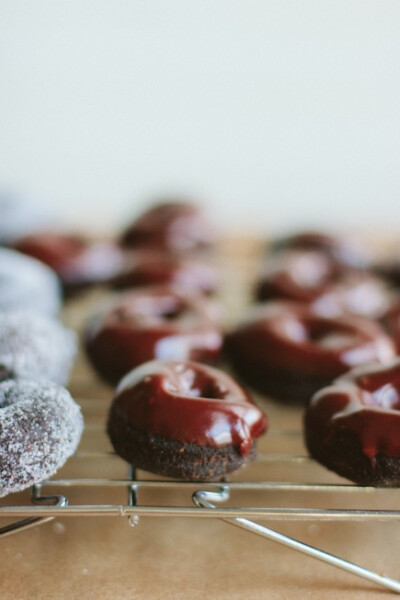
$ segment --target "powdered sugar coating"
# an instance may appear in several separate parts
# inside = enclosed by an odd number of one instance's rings
[[[66,328],[59,322],[55,318],[28,311],[0,312],[0,381],[8,379],[46,379],[62,385],[67,382],[69,374],[77,348],[77,338],[75,333]]]
[[[0,498],[12,492],[20,491],[54,474],[76,450],[83,430],[83,418],[79,407],[72,398],[67,390],[49,382],[39,381],[9,381],[0,383]]]
[[[0,244],[11,244],[19,238],[30,233],[47,229],[55,224],[56,218],[49,209],[40,204],[39,200],[23,194],[10,191],[5,191],[0,194]]]
[[[26,308],[45,314],[58,314],[61,304],[61,288],[58,278],[51,269],[39,261],[12,250],[0,247],[0,310],[12,310]]]

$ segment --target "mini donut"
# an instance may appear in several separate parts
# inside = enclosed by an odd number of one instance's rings
[[[0,313],[0,380],[11,379],[46,379],[59,384],[66,384],[69,374],[77,348],[76,336],[73,332],[66,328],[54,318],[28,311],[9,311]]]
[[[9,249],[0,248],[0,310],[30,309],[41,313],[55,315],[60,311],[62,297],[60,285],[57,277],[53,271],[39,261]]]
[[[400,486],[400,358],[384,366],[377,364],[362,366],[335,380],[332,385],[321,390],[313,397],[305,414],[305,438],[308,449],[312,457],[340,475],[362,485],[393,487]]]
[[[213,244],[214,238],[212,228],[200,208],[196,205],[186,201],[166,201],[154,205],[143,213],[132,223],[128,227],[121,237],[121,245],[136,249],[149,249],[181,253],[209,248]]]
[[[120,272],[114,279],[112,283],[113,287],[117,289],[140,287],[151,285],[166,285],[192,292],[198,292],[209,295],[215,292],[217,288],[218,277],[217,270],[210,264],[191,258],[185,258],[153,252],[130,252],[125,254]]]
[[[293,250],[307,250],[316,251],[331,258],[339,265],[356,268],[365,268],[371,265],[371,254],[366,245],[359,238],[355,237],[336,236],[321,232],[311,231],[298,232],[299,233],[278,239],[273,242],[271,249],[274,252],[290,249]]]
[[[315,251],[297,250],[286,250],[273,255],[264,262],[262,273],[256,288],[256,298],[261,301],[276,299],[285,299],[313,303],[316,310],[324,316],[338,316],[343,313],[347,313],[374,318],[380,318],[387,310],[390,299],[390,293],[383,281],[364,271],[346,268],[340,266],[328,256]]]
[[[153,361],[136,368],[124,378],[117,389],[109,414],[107,430],[115,450],[122,458],[139,468],[165,476],[193,480],[207,480],[219,478],[237,469],[256,457],[256,439],[267,430],[267,419],[244,390],[228,375],[216,369],[193,362],[173,361]]]
[[[22,381],[5,381],[0,383],[0,498],[10,493],[20,491],[53,475],[76,450],[83,430],[83,420],[79,406],[74,401],[67,390],[50,382],[26,380]]]
[[[31,198],[20,194],[2,192],[0,195],[0,245],[10,245],[23,236],[42,230],[50,226],[54,225],[55,219],[49,210],[42,207]]]
[[[248,383],[258,390],[277,399],[293,402],[301,402],[308,401],[314,392],[354,366],[374,361],[387,362],[395,356],[395,349],[390,339],[378,324],[366,318],[343,316],[335,318],[319,316],[310,305],[280,301],[257,307],[250,313],[247,319],[228,335],[226,342],[227,354],[236,372]]]
[[[91,241],[81,236],[47,231],[34,234],[19,239],[14,246],[17,250],[37,259],[48,265],[56,272],[62,283],[65,292],[68,296],[94,285],[107,282],[119,272],[122,266],[122,250],[115,244],[108,241]]]
[[[221,328],[217,321],[216,305],[209,300],[167,288],[147,288],[123,293],[116,296],[90,320],[84,335],[84,344],[91,363],[100,376],[110,383],[115,384],[128,372],[136,366],[153,359],[196,360],[202,362],[213,363],[217,361],[221,352],[222,342]]]

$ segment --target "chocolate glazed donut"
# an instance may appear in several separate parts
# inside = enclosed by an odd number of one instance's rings
[[[388,308],[390,297],[388,288],[383,281],[364,271],[347,268],[339,265],[330,257],[319,252],[302,250],[286,250],[273,255],[265,261],[255,292],[256,298],[261,301],[276,299],[282,299],[313,303],[315,310],[320,314],[326,316],[336,316],[347,313],[374,318],[380,318]]]
[[[339,378],[330,386],[318,392],[312,400],[305,414],[305,440],[311,456],[327,467],[340,475],[360,484],[367,485],[391,487],[400,486],[400,358],[386,366],[376,365],[360,367]]]
[[[115,384],[129,371],[142,363],[155,359],[195,360],[208,363],[214,363],[218,360],[222,346],[222,332],[219,323],[219,312],[216,304],[204,298],[175,291],[169,288],[149,288],[122,293],[117,296],[89,322],[84,335],[84,342],[89,359],[96,370],[108,383]]]
[[[143,251],[138,252],[132,251],[125,251],[120,271],[113,279],[111,283],[113,288],[120,289],[149,286],[154,285],[166,285],[192,292],[204,293],[206,295],[211,295],[216,291],[218,284],[218,273],[216,268],[211,264],[191,258],[178,257],[159,252]]]
[[[309,401],[313,393],[354,366],[374,361],[387,362],[395,356],[394,345],[377,323],[360,317],[351,317],[329,318],[318,315],[310,305],[291,303],[282,301],[256,307],[246,320],[228,335],[226,342],[227,353],[236,372],[242,377],[244,381],[263,393],[284,401],[295,402]]]
[[[133,222],[122,235],[121,244],[126,247],[138,249],[151,249],[179,253],[197,250],[203,250],[213,244],[213,238],[212,227],[205,218],[199,207],[189,202],[165,201],[155,205],[146,211]]]
[[[321,232],[313,231],[305,231],[297,234],[275,240],[272,245],[271,251],[276,252],[287,249],[298,250],[307,250],[316,251],[334,260],[338,265],[356,268],[365,268],[369,266],[371,262],[371,255],[366,245],[360,240],[354,236],[348,237],[336,236]]]
[[[109,415],[107,430],[116,452],[123,458],[137,467],[166,476],[194,480],[207,480],[219,478],[237,469],[256,456],[256,439],[266,431],[267,420],[248,395],[230,376],[216,369],[192,362],[168,361],[152,361],[139,367],[126,376],[118,387]]]
[[[119,273],[122,265],[123,253],[117,245],[108,241],[91,241],[80,236],[53,232],[42,232],[24,237],[18,240],[14,247],[19,251],[35,258],[46,264],[56,272],[62,282],[65,293],[70,296],[91,286],[107,282]]]

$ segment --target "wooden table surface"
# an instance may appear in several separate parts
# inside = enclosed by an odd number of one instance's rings
[[[139,598],[166,600],[212,598],[231,600],[284,598],[355,599],[388,598],[390,593],[372,584],[216,519],[142,517],[137,527],[130,527],[126,517],[61,517],[51,522],[0,540],[1,565],[0,600],[59,598],[63,600],[84,599]],[[266,521],[269,527],[393,577],[400,577],[397,542],[400,525],[392,522],[366,522]],[[232,477],[233,481],[284,481],[337,483],[345,481],[310,461],[294,463],[273,457],[282,453],[305,454],[301,432],[302,410],[296,407],[283,406],[260,396],[258,400],[270,417],[271,431],[260,441],[259,448],[262,458]],[[95,450],[107,451],[111,448],[103,427],[113,390],[101,384],[81,356],[77,362],[69,388],[84,410],[86,427],[77,456],[70,459],[55,478],[82,477],[126,478],[127,465],[117,456],[88,456],[82,453]],[[381,490],[370,493],[352,492],[247,492],[231,498],[234,505],[259,506],[346,508],[399,508],[399,490]],[[237,239],[223,246],[220,260],[223,276],[222,299],[227,307],[229,324],[234,322],[242,313],[248,300],[249,283],[254,275],[259,244]],[[99,488],[63,489],[71,504],[117,504],[126,502],[119,489]],[[79,331],[99,297],[97,292],[71,303],[65,310],[64,320]],[[140,502],[192,505],[189,493],[184,490],[159,496],[160,492],[148,493]],[[20,493],[2,499],[0,506],[29,504],[29,493]]]

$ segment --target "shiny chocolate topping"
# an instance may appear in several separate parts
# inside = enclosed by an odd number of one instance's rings
[[[232,445],[237,447],[243,456],[248,456],[252,447],[254,439],[262,435],[267,430],[267,419],[253,402],[248,394],[228,375],[218,370],[193,362],[167,361],[152,361],[141,366],[130,373],[124,378],[117,389],[112,408],[125,417],[132,428],[180,442],[217,447]]]
[[[314,431],[318,431],[321,438],[328,440],[337,430],[347,430],[355,434],[360,443],[363,454],[371,460],[378,454],[395,457],[400,456],[400,359],[398,358],[385,366],[376,364],[360,367],[339,378],[330,386],[323,389],[314,396],[308,409],[306,419]]]
[[[388,308],[390,298],[388,289],[384,282],[366,272],[341,266],[328,255],[316,251],[304,250],[287,250],[274,254],[265,260],[256,290],[256,296],[259,300],[282,299],[294,300],[302,302],[312,302],[319,314],[326,316],[336,316],[347,313],[376,318],[381,317]]]
[[[358,268],[364,268],[369,266],[371,261],[371,254],[366,245],[361,240],[354,236],[343,237],[315,231],[304,231],[290,236],[278,239],[272,244],[272,251],[277,252],[286,249],[311,250],[324,254],[332,259],[340,265]]]
[[[85,346],[89,357],[94,366],[105,379],[114,383],[133,368],[152,359],[171,360],[196,360],[201,362],[214,363],[220,356],[222,345],[222,332],[220,324],[221,317],[218,305],[210,300],[198,296],[176,291],[167,287],[153,287],[118,294],[93,317],[86,328],[85,335]]]
[[[213,240],[212,228],[205,218],[199,207],[189,202],[166,201],[155,205],[146,211],[130,225],[123,235],[121,241],[124,246],[138,249],[142,248],[164,250],[172,252],[184,252],[204,248],[210,245]]]
[[[269,369],[288,370],[321,377],[336,377],[352,367],[372,361],[388,362],[396,355],[392,342],[377,323],[365,318],[344,316],[331,318],[318,315],[311,305],[278,301],[255,307],[247,319],[230,334],[227,344],[228,350],[235,356],[260,367],[264,366]]]

